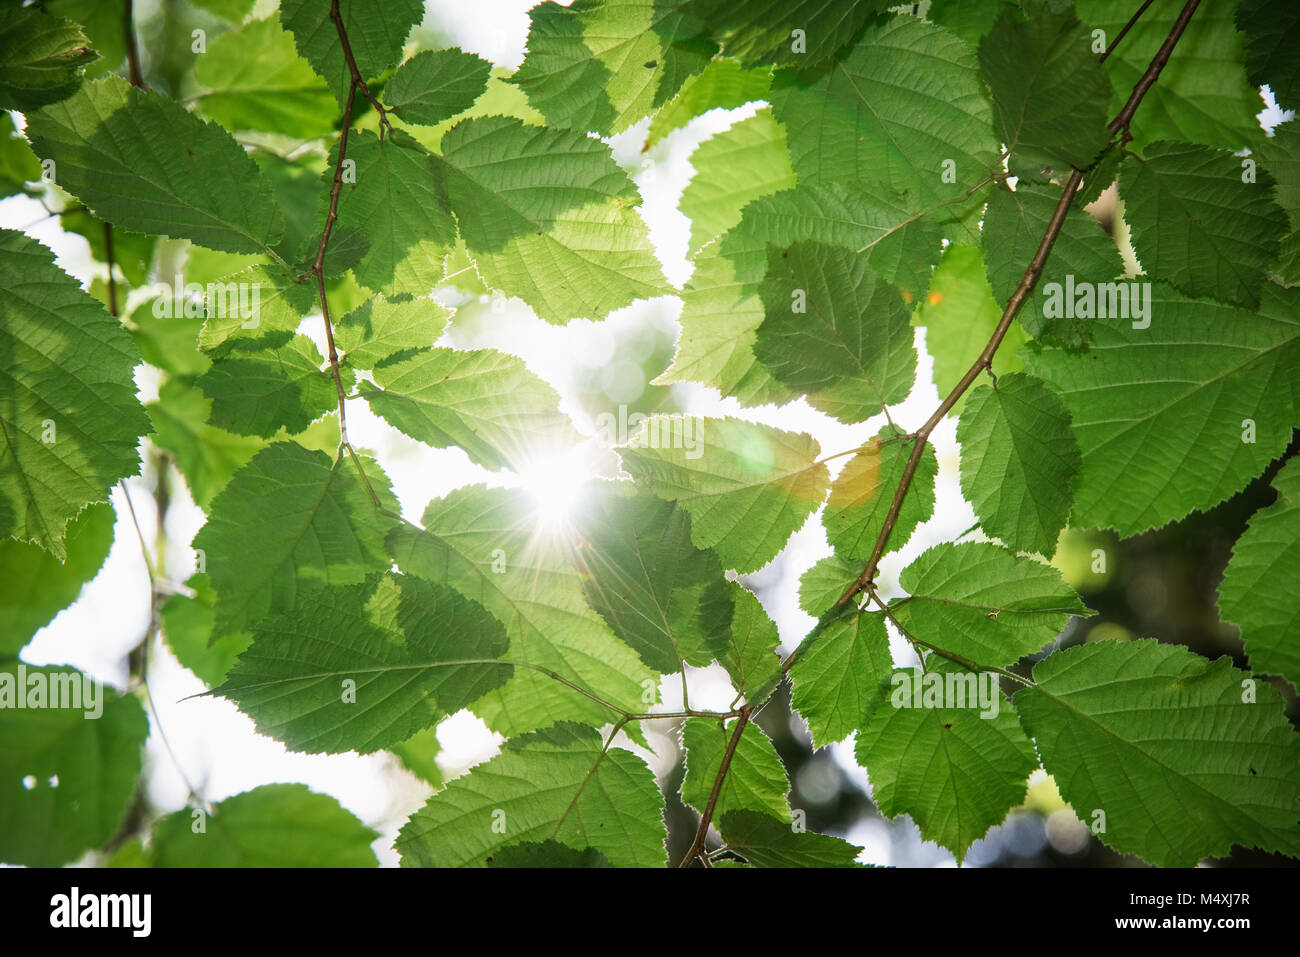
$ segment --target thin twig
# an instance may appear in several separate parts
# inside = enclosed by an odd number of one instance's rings
[[[1103,53],[1099,56],[1099,62],[1104,63],[1113,52],[1120,42],[1145,12],[1154,0],[1144,0],[1141,6],[1121,29],[1111,42]]]
[[[1022,306],[1032,292],[1064,223],[1083,176],[1081,170],[1073,169],[1034,256],[1011,297],[990,339],[976,360],[926,423],[913,436],[914,445],[866,566],[836,601],[837,607],[846,604],[872,583],[923,454],[928,437],[981,373],[991,368],[993,357]],[[1165,41],[1136,85],[1124,108],[1107,127],[1113,134],[1121,131],[1128,138],[1128,125],[1146,93],[1157,79],[1200,1],[1188,0]]]
[[[689,867],[695,858],[701,855],[706,848],[707,834],[726,775],[742,734],[752,712],[751,706],[746,705],[740,709],[735,728],[728,742],[697,830],[691,845],[679,865],[680,869]]]

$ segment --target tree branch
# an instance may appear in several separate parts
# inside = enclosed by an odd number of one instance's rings
[[[695,858],[702,855],[706,847],[707,834],[726,775],[742,734],[749,720],[753,709],[747,704],[740,709],[736,725],[726,747],[723,757],[693,841],[679,865],[680,869],[689,867]]]
[[[928,437],[981,373],[991,367],[992,359],[1024,302],[1032,292],[1064,223],[1083,175],[1079,169],[1073,169],[1063,188],[1062,194],[1036,252],[1010,299],[990,339],[976,360],[930,418],[912,437],[914,445],[900,481],[865,568],[836,601],[836,607],[846,604],[872,583],[921,459]],[[1112,134],[1122,131],[1127,140],[1129,123],[1146,93],[1155,82],[1201,0],[1188,0],[1165,41],[1136,85],[1125,106],[1108,127]]]

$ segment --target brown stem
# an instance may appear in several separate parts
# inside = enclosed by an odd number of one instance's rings
[[[107,288],[108,310],[113,317],[118,317],[119,313],[117,303],[116,284],[113,272],[115,259],[114,252],[112,228],[110,223],[104,222],[104,233],[107,268]]]
[[[707,834],[726,775],[744,729],[748,722],[753,709],[747,705],[739,709],[739,716],[731,737],[728,742],[693,841],[679,865],[680,869],[689,867],[695,858],[701,855],[706,848]]]
[[[149,89],[143,80],[139,60],[138,51],[133,22],[133,0],[126,0],[124,7],[124,34],[129,80],[132,85],[143,90]]]
[[[1099,58],[1099,62],[1104,63],[1125,36],[1150,6],[1153,0],[1144,0],[1141,6],[1121,29]]]
[[[874,577],[920,462],[928,437],[981,373],[990,368],[994,355],[1027,297],[1031,294],[1067,216],[1083,175],[1079,169],[1073,169],[1065,184],[1060,198],[1034,256],[1011,297],[990,339],[976,360],[930,418],[913,436],[914,445],[866,567],[837,600],[836,606],[843,606],[874,581]],[[1121,131],[1128,137],[1128,125],[1146,93],[1157,79],[1200,1],[1188,0],[1168,36],[1135,87],[1125,106],[1108,127],[1112,134]]]

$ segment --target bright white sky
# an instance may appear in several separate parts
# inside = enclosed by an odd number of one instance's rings
[[[183,807],[188,791],[175,762],[209,803],[271,781],[299,781],[333,796],[382,835],[374,845],[383,864],[397,863],[390,843],[404,820],[425,801],[429,788],[384,755],[313,756],[290,753],[279,743],[259,735],[231,703],[221,699],[184,699],[205,689],[159,645],[151,665],[150,687],[174,760],[156,730],[149,740],[147,770],[150,801],[165,811]],[[120,688],[126,680],[125,656],[146,626],[149,585],[138,541],[118,489],[116,538],[106,565],[77,601],[37,635],[22,655],[31,664],[71,664]],[[625,308],[602,324],[575,320],[563,329],[543,323],[516,301],[509,304],[509,322],[465,323],[446,340],[457,347],[494,347],[518,354],[565,397],[564,408],[589,435],[596,431],[576,403],[572,356],[610,354],[609,326],[674,325],[681,302],[670,297]],[[610,140],[616,158],[635,177],[644,198],[642,212],[669,280],[680,288],[692,270],[686,258],[689,223],[676,209],[680,193],[693,174],[689,155],[700,142],[755,111],[750,107],[706,114],[644,155],[640,151],[646,122]],[[354,443],[375,451],[408,515],[417,518],[428,501],[468,482],[502,483],[502,476],[473,465],[460,450],[432,450],[405,438],[373,417],[364,403],[350,403],[347,416]],[[453,43],[509,69],[523,59],[531,0],[426,0],[425,41]],[[797,605],[798,576],[829,551],[818,517],[813,515],[776,562],[747,580],[776,622],[787,650],[796,645],[814,622]],[[825,454],[856,448],[877,431],[884,419],[846,427],[802,403],[748,410],[704,387],[674,386],[686,412],[704,415],[736,415],[816,436]],[[887,593],[895,587],[898,571],[928,546],[955,537],[974,523],[974,515],[959,493],[955,422],[949,418],[932,435],[940,466],[934,518],[917,530],[907,547],[883,559],[880,575]],[[861,860],[879,864],[951,866],[952,857],[932,844],[923,845],[909,819],[867,821],[846,837],[865,847]],[[94,268],[84,239],[63,233],[35,200],[14,198],[0,202],[0,226],[23,229],[55,250],[62,267],[88,285]],[[466,712],[440,725],[440,766],[449,777],[493,755],[500,740]],[[194,568],[189,544],[204,518],[180,488],[168,518],[167,578],[182,582]],[[938,404],[922,330],[917,332],[921,356],[917,389],[892,415],[903,428],[917,428]],[[691,672],[693,704],[724,708],[732,696],[720,668]],[[662,777],[676,756],[669,722],[648,730],[654,753],[641,752]],[[128,482],[147,542],[155,540],[149,487],[139,478]],[[534,489],[542,494],[573,487],[569,473],[539,474]],[[852,758],[851,743],[835,746],[836,759],[866,791],[867,779]],[[146,399],[157,392],[154,377],[142,368],[136,377]],[[900,664],[913,660],[911,650],[895,636],[894,652]],[[677,678],[663,687],[667,707],[681,696]],[[301,330],[319,339],[318,316]],[[837,471],[846,458],[829,463]],[[969,862],[980,859],[977,845]]]

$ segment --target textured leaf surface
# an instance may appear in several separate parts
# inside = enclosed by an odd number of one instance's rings
[[[421,0],[389,0],[380,4],[365,0],[339,0],[340,14],[356,64],[363,80],[371,80],[396,63],[409,31],[422,20],[424,10]],[[293,32],[296,46],[300,53],[326,81],[341,106],[345,101],[351,77],[340,43],[336,24],[330,17],[330,4],[314,0],[284,0],[280,8],[285,28]]]
[[[109,486],[138,470],[137,439],[149,430],[148,419],[135,396],[132,372],[140,357],[125,328],[57,266],[49,249],[20,233],[4,229],[0,239],[0,371],[7,383],[0,400],[0,425],[4,440],[0,455],[0,534],[36,543],[63,560],[65,526],[87,504],[106,500]]]
[[[299,751],[335,753],[351,750],[366,754],[396,744],[466,706],[510,678],[512,667],[499,662],[509,644],[502,625],[479,606],[447,587],[411,578],[381,580],[377,590],[360,586],[305,591],[295,612],[265,619],[252,628],[253,639],[216,692],[232,700],[255,721],[259,731]]]
[[[94,215],[129,230],[188,239],[213,249],[236,253],[259,253],[278,242],[283,230],[283,218],[257,166],[228,132],[195,116],[167,97],[135,88],[115,74],[84,85],[73,96],[34,113],[28,118],[27,134],[37,155],[54,161],[57,184],[81,200]]]
[[[933,274],[927,295],[918,305],[913,321],[926,329],[925,347],[933,360],[933,376],[939,397],[947,396],[991,337],[1002,314],[1002,309],[995,300],[987,276],[982,252],[976,247],[954,243],[947,247]],[[1019,324],[1012,324],[993,359],[992,372],[998,376],[1019,370],[1022,364],[1016,353],[1026,338]],[[952,411],[959,414],[967,398],[963,396]]]
[[[903,571],[899,582],[911,597],[891,603],[894,616],[912,636],[986,666],[1006,666],[1040,649],[1059,634],[1071,615],[1091,615],[1055,568],[1021,556],[992,543],[939,544],[923,553]]]
[[[1028,775],[1037,765],[1034,750],[995,684],[993,692],[1001,702],[996,715],[985,717],[979,707],[926,707],[914,697],[913,668],[894,672],[906,680],[875,708],[856,742],[856,757],[867,769],[876,806],[888,817],[907,812],[919,827],[922,836],[950,850],[960,863],[970,846],[1024,800]],[[939,675],[968,678],[975,677],[969,672],[936,664]]]
[[[1070,429],[1070,417],[1061,401],[1040,379],[1018,373],[999,377],[993,386],[981,386],[972,391],[959,420],[957,434],[961,449],[961,485],[964,496],[971,502],[986,532],[998,538],[1014,550],[1034,552],[1050,558],[1055,552],[1057,539],[1068,518],[1072,503],[1072,486],[1082,466],[1078,446]]]
[[[841,405],[835,417],[850,423],[863,421],[906,397],[915,381],[916,357],[908,310],[898,291],[867,266],[863,257],[843,248],[805,242],[779,252],[772,248],[762,294],[766,317],[757,330],[754,354],[781,383],[804,393],[832,393]]]
[[[66,97],[75,91],[81,82],[80,71],[98,57],[79,25],[57,16],[52,16],[39,8],[10,5],[0,29],[0,109],[28,112]]]
[[[400,357],[413,350],[430,348],[446,327],[451,311],[429,298],[413,298],[387,299],[381,295],[370,298],[339,320],[335,330],[337,348],[345,353],[346,362],[354,368],[371,369]]]
[[[759,726],[751,724],[745,728],[733,756],[715,807],[715,815],[720,816],[732,810],[757,811],[787,821],[792,818],[786,797],[790,787],[784,769],[771,741]],[[734,727],[734,720],[724,728],[714,719],[692,718],[685,722],[682,735],[686,756],[686,771],[681,787],[682,800],[700,811],[705,807]]]
[[[404,572],[447,585],[482,605],[504,624],[510,640],[509,660],[549,669],[627,710],[642,710],[643,682],[655,677],[626,645],[617,639],[585,601],[579,576],[571,564],[564,544],[541,531],[541,517],[526,497],[517,491],[471,486],[431,502],[423,517],[423,531],[402,524],[390,534],[391,552]],[[512,680],[501,691],[490,693],[474,709],[493,729],[507,734],[530,730],[566,719],[601,725],[614,713],[544,674],[518,667]]]
[[[735,810],[719,818],[719,829],[730,848],[743,856],[754,867],[853,867],[860,849],[838,838],[809,832],[794,832],[788,823],[755,811]]]
[[[844,613],[821,625],[800,644],[790,670],[792,685],[792,705],[808,723],[815,749],[842,740],[862,725],[886,683],[893,666],[883,614],[858,611],[847,605]],[[841,581],[840,592],[853,579],[849,578]]]
[[[1262,682],[1256,685],[1258,701],[1242,702],[1245,674],[1233,668],[1227,656],[1211,662],[1180,647],[1145,640],[1128,642],[1100,641],[1053,654],[1033,668],[1037,685],[1015,694],[1016,709],[1064,798],[1081,818],[1091,821],[1096,810],[1104,811],[1106,829],[1098,835],[1108,846],[1163,866],[1191,866],[1204,857],[1225,856],[1233,845],[1300,854],[1300,831],[1296,827],[1300,779],[1300,745],[1275,692]]]
[[[1248,75],[1253,83],[1269,86],[1281,107],[1294,109],[1300,102],[1300,11],[1293,5],[1266,0],[1243,0],[1236,10],[1236,24],[1245,35],[1245,56]]]
[[[753,101],[765,99],[771,88],[771,72],[760,68],[748,71],[736,61],[728,58],[714,58],[703,71],[687,80],[678,93],[653,116],[642,150],[649,150],[672,132],[684,126],[697,116],[714,109],[732,109]]]
[[[695,254],[707,243],[739,224],[745,204],[759,197],[794,188],[795,177],[790,164],[784,129],[773,117],[770,109],[764,109],[703,142],[692,155],[691,162],[697,173],[683,191],[678,208],[692,221],[689,253]]]
[[[336,106],[328,87],[296,51],[292,36],[281,27],[278,15],[253,21],[215,38],[206,52],[195,61],[195,78],[208,89],[198,100],[200,113],[232,130],[257,129],[306,139],[329,134],[334,126]]]
[[[584,595],[617,636],[633,648],[647,665],[662,673],[678,673],[685,664],[705,666],[721,655],[725,647],[730,609],[726,607],[729,587],[716,554],[691,545],[691,520],[685,509],[674,503],[646,495],[619,494],[617,488],[601,493],[598,501],[588,504],[579,520],[581,547],[575,550],[575,564],[582,570]]]
[[[269,614],[294,611],[300,590],[311,585],[358,585],[367,575],[388,569],[390,561],[384,549],[384,536],[392,522],[375,509],[351,465],[293,442],[276,442],[259,452],[236,475],[212,503],[207,522],[194,539],[194,547],[205,551],[207,572],[217,593],[214,639],[239,630]],[[398,511],[382,473],[372,461],[365,471],[387,509]]]
[[[389,109],[408,122],[426,125],[436,125],[470,107],[486,88],[491,66],[489,62],[473,54],[454,49],[421,52],[402,64],[385,87],[384,100]]]
[[[616,866],[662,867],[665,863],[663,801],[651,772],[640,758],[616,746],[602,752],[602,740],[595,730],[567,723],[510,739],[501,754],[448,784],[405,824],[395,842],[404,866],[460,867],[493,864],[496,850],[512,845],[552,840],[576,850],[595,849]]]
[[[0,655],[15,656],[37,631],[51,621],[61,610],[75,601],[85,583],[94,578],[105,560],[113,542],[115,514],[111,505],[101,503],[87,508],[69,524],[65,541],[66,559],[61,563],[36,545],[10,539],[0,541]]]
[[[1053,319],[1045,311],[1052,284],[1064,285],[1071,274],[1077,282],[1106,282],[1122,274],[1122,265],[1116,247],[1097,222],[1081,210],[1074,210],[1066,219],[1035,288],[1018,313],[1017,320],[1031,338],[1050,337],[1075,346],[1087,341],[1092,331],[1092,320],[1068,317],[1069,313]],[[998,303],[1004,306],[1014,292],[1045,233],[1060,196],[1060,187],[1021,182],[1014,191],[996,187],[990,197],[983,228],[983,250],[989,281]]]
[[[1055,10],[1046,7],[1034,10],[1027,20],[1005,5],[991,31],[979,42],[980,70],[992,94],[994,126],[1009,153],[1008,170],[1040,175],[1045,165],[1059,172],[1072,166],[1082,169],[1090,165],[1110,136],[1107,128],[1110,87],[1105,72],[1091,48],[1092,37],[1070,8]]]
[[[529,371],[519,358],[490,349],[461,351],[436,347],[374,370],[376,389],[366,386],[363,392],[372,410],[404,433],[434,447],[461,446],[473,460],[490,468],[523,467],[547,452],[573,444],[578,438],[567,416],[558,410],[559,398],[552,387]]]
[[[599,317],[636,299],[656,296],[665,291],[660,266],[648,243],[648,231],[634,208],[640,200],[635,187],[613,160],[607,146],[580,133],[528,126],[508,117],[491,117],[462,121],[443,139],[447,191],[467,246],[486,282],[520,297],[548,321],[563,322],[574,317]]]
[[[782,679],[781,659],[778,653],[779,635],[777,628],[755,595],[739,584],[732,583],[727,598],[734,606],[727,646],[720,660],[730,676],[734,687],[752,705],[759,705]]]
[[[661,0],[580,0],[568,6],[547,2],[532,9],[526,57],[512,80],[526,92],[532,105],[553,125],[606,135],[624,130],[673,96],[686,78],[704,69],[713,51],[703,44],[674,44],[679,35],[697,34],[701,25],[678,3]]]
[[[714,548],[725,565],[740,572],[754,571],[770,561],[824,498],[828,481],[826,466],[816,461],[821,449],[812,437],[731,418],[694,420],[698,449],[628,446],[620,451],[625,469],[651,493],[680,502],[692,516],[692,539],[700,548]],[[677,416],[652,419],[638,435],[648,437],[656,425],[661,436],[684,423]]]
[[[1233,27],[1234,4],[1205,4],[1197,9],[1157,82],[1146,94],[1131,129],[1139,143],[1162,139],[1179,139],[1236,149],[1247,146],[1259,134],[1256,116],[1262,106],[1258,90],[1249,82],[1242,64],[1242,35]],[[1177,4],[1161,4],[1146,11],[1105,64],[1113,89],[1111,115],[1117,114],[1171,30],[1182,8]],[[1081,20],[1090,27],[1103,30],[1108,40],[1115,38],[1134,12],[1132,5],[1111,0],[1078,0],[1075,5]]]
[[[378,836],[330,796],[312,792],[303,784],[268,784],[235,795],[217,803],[205,821],[205,833],[193,833],[193,814],[188,808],[169,815],[155,826],[151,858],[156,867],[376,867],[378,862],[370,845]]]
[[[914,446],[913,442],[903,438],[904,431],[896,426],[886,426],[846,463],[832,484],[822,519],[830,544],[843,559],[865,561],[869,559]],[[935,481],[938,467],[933,447],[927,443],[886,546],[886,552],[903,547],[917,526],[933,514]]]
[[[906,16],[897,16],[867,26],[851,49],[809,81],[777,79],[771,98],[777,118],[787,127],[793,165],[801,185],[852,184],[868,199],[893,202],[897,193],[910,193],[923,204],[956,199],[986,176],[999,157],[989,104],[982,90],[974,54],[964,42],[944,28]],[[953,183],[941,179],[945,161],[955,164]]]
[[[1083,460],[1072,520],[1077,527],[1112,527],[1127,537],[1181,518],[1194,509],[1208,509],[1237,491],[1287,447],[1294,423],[1300,420],[1300,387],[1293,373],[1300,359],[1300,292],[1265,283],[1260,313],[1254,314],[1206,300],[1192,300],[1159,283],[1153,285],[1150,329],[1134,329],[1128,319],[1091,320],[1092,345],[1081,354],[1052,348],[1026,356],[1028,371],[1048,382],[1069,410]],[[1253,422],[1255,442],[1242,441]]]
[[[443,258],[455,239],[455,228],[437,176],[433,158],[413,141],[393,135],[383,140],[365,130],[349,138],[347,158],[355,161],[355,185],[347,185],[339,196],[338,229],[354,229],[366,238],[367,251],[353,270],[360,284],[384,292],[404,292],[426,295],[443,275]]]
[[[1291,459],[1272,482],[1279,496],[1275,503],[1257,512],[1235,545],[1218,592],[1221,618],[1240,627],[1252,670],[1260,673],[1281,675],[1300,688],[1300,614],[1294,600],[1294,585],[1300,578],[1300,460]]]
[[[268,439],[283,427],[292,433],[302,431],[315,420],[337,406],[337,392],[333,379],[321,368],[324,361],[311,339],[299,334],[278,347],[234,352],[216,362],[196,383],[212,402],[210,422],[213,426],[241,435],[254,435]],[[350,376],[344,373],[344,387],[351,387]]]
[[[1120,191],[1125,200],[1125,217],[1131,228],[1134,249],[1146,272],[1194,297],[1210,297],[1245,306],[1257,306],[1266,268],[1277,252],[1279,238],[1286,228],[1286,216],[1271,197],[1271,177],[1258,171],[1254,182],[1245,183],[1241,160],[1229,152],[1191,144],[1164,141],[1149,145],[1140,157],[1134,154],[1121,166]]]
[[[37,668],[10,661],[0,666],[0,693],[8,702],[0,711],[0,859],[6,863],[48,868],[70,863],[85,851],[102,845],[117,833],[142,767],[142,747],[150,729],[144,710],[135,696],[119,696],[107,689],[99,689],[102,714],[93,720],[81,707],[49,707],[54,698],[47,696],[44,707],[32,707],[31,682],[36,675],[52,692],[55,681],[65,682],[65,690],[81,689],[90,684],[90,677],[68,668]],[[24,679],[27,708],[14,708],[13,699],[20,676]]]

